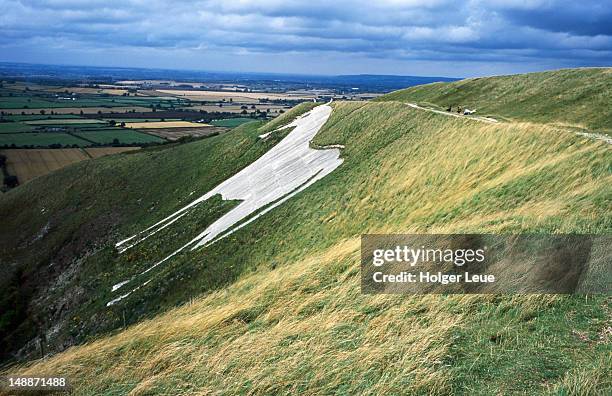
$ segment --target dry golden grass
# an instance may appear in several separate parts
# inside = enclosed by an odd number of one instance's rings
[[[568,327],[550,335],[548,327],[571,319],[575,308],[560,312],[553,322],[539,323],[571,298],[552,295],[505,296],[489,295],[363,295],[360,291],[358,234],[370,232],[403,233],[520,232],[538,230],[553,232],[601,232],[601,196],[610,195],[612,175],[600,172],[611,162],[608,145],[543,125],[526,123],[491,125],[423,113],[400,104],[337,103],[329,121],[317,137],[315,144],[345,144],[345,162],[326,187],[345,186],[331,192],[321,189],[291,202],[300,239],[309,219],[297,215],[315,207],[322,218],[314,221],[322,234],[340,236],[325,248],[300,254],[290,250],[291,235],[281,235],[276,270],[263,265],[230,286],[120,332],[32,364],[11,370],[12,375],[66,375],[75,383],[75,394],[363,394],[387,394],[520,393],[516,389],[528,389],[536,393],[570,390],[578,394],[598,393],[605,389],[610,362],[601,351],[591,347],[595,369],[572,368],[559,378],[543,381],[540,375],[551,367],[542,368],[538,354],[548,353],[548,360],[559,355],[563,365],[589,358],[566,339]],[[498,346],[490,341],[491,331],[500,332],[508,339]],[[503,366],[517,358],[517,368]],[[389,143],[380,141],[395,133]]]
[[[153,121],[151,122],[136,122],[126,123],[125,126],[129,128],[147,129],[160,128],[199,128],[211,125],[203,123],[196,123],[185,121],[161,121],[159,122]]]

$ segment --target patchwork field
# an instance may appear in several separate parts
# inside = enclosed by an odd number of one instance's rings
[[[128,128],[144,129],[153,128],[183,128],[198,127],[207,126],[207,124],[201,123],[196,123],[185,121],[152,121],[147,122],[132,122],[124,124]]]
[[[81,138],[94,143],[105,144],[119,143],[120,144],[150,143],[154,142],[159,143],[165,141],[159,137],[127,129],[121,129],[118,128],[114,129],[100,129],[90,130],[74,133]]]
[[[71,164],[92,158],[98,158],[102,156],[129,151],[138,150],[140,147],[110,147],[106,148],[94,148],[82,149],[78,148],[64,149],[22,149],[0,150],[0,154],[7,156],[7,169],[9,174],[17,176],[20,183],[21,184],[40,176],[44,175]]]
[[[2,109],[3,112],[10,115],[22,115],[22,113],[35,115],[40,113],[42,111],[49,113],[52,111],[57,114],[77,115],[81,113],[84,114],[98,114],[110,111],[108,107],[73,107],[64,107],[58,108],[42,107],[23,109]],[[112,107],[113,112],[125,113],[136,112],[150,111],[150,108],[141,106],[122,106],[120,107]]]
[[[223,127],[233,128],[252,121],[254,120],[252,118],[248,118],[244,117],[246,118],[230,118],[228,119],[214,120],[209,123],[214,126]]]
[[[270,110],[268,112],[274,115],[278,115],[281,111],[286,111],[292,107],[288,105],[264,104],[248,104],[246,109],[243,108],[244,104],[236,103],[222,103],[222,107],[214,103],[202,104],[201,105],[195,104],[189,108],[193,110],[212,112],[220,111],[239,114],[246,110],[249,114],[257,110],[264,111]],[[255,109],[252,109],[251,106],[255,106]]]
[[[173,141],[180,139],[182,137],[192,136],[193,137],[200,137],[209,136],[221,133],[229,130],[229,128],[209,126],[198,128],[169,128],[151,129],[147,129],[147,134],[154,135],[161,137],[168,140]]]
[[[91,148],[84,148],[83,151],[87,153],[91,158],[97,158],[108,155],[114,154],[131,151],[135,151],[140,149],[140,147],[95,147]]]
[[[50,145],[57,144],[64,146],[71,146],[75,145],[80,147],[89,145],[89,143],[72,135],[65,133],[48,133],[26,132],[21,133],[4,133],[0,134],[0,146],[11,146],[13,145],[17,147],[25,146],[46,147]]]
[[[16,122],[2,122],[4,123],[0,123],[0,133],[13,133],[26,132],[33,131],[35,128],[32,126],[28,125],[24,123]]]
[[[38,113],[40,114],[16,115],[5,115],[1,117],[6,120],[15,121],[21,121],[42,120],[73,119],[77,119],[82,118],[78,115],[66,114],[60,114],[48,115]]]
[[[20,183],[22,184],[34,178],[51,172],[73,163],[81,161],[89,158],[82,150],[76,149],[25,149],[3,150],[0,153],[7,157],[7,168],[9,173],[18,177]]]
[[[255,92],[248,92],[216,91],[192,90],[165,90],[161,89],[156,91],[163,94],[185,97],[191,99],[201,100],[204,99],[208,100],[237,99],[243,101],[247,100],[256,101],[260,99],[281,100],[311,100],[316,97],[313,95],[294,95],[279,93]]]
[[[25,124],[32,125],[61,125],[82,124],[106,124],[106,121],[99,120],[95,119],[85,119],[79,118],[63,119],[48,119],[36,120],[24,121]]]

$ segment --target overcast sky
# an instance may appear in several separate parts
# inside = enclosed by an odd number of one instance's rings
[[[493,75],[578,66],[612,66],[612,2],[608,0],[472,0],[466,1],[448,0],[366,0],[362,1],[324,0],[255,0],[251,1],[229,0],[192,1],[188,0],[0,0],[0,61],[59,64],[147,67],[220,71],[244,71],[325,74],[387,74],[453,76]]]

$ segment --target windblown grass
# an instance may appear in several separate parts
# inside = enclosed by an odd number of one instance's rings
[[[541,123],[552,123],[568,127],[574,127],[612,135],[612,68],[590,68],[586,69],[568,69],[546,72],[483,78],[473,78],[450,83],[437,83],[418,86],[394,92],[380,97],[375,100],[388,101],[417,102],[421,104],[434,106],[440,109],[445,109],[449,106],[477,109],[477,115],[488,115],[501,120],[522,121],[531,121]]]
[[[345,161],[340,168],[285,204],[211,247],[183,255],[159,275],[175,274],[166,283],[167,290],[192,287],[223,275],[230,277],[226,288],[210,288],[207,294],[152,319],[46,359],[11,369],[10,373],[68,375],[78,394],[392,394],[608,394],[612,388],[607,374],[612,368],[610,341],[610,299],[604,296],[516,296],[476,295],[372,296],[359,293],[359,235],[368,232],[493,232],[608,233],[612,230],[610,149],[605,143],[586,139],[546,125],[529,123],[490,125],[413,110],[398,102],[382,103],[336,103],[331,118],[314,140],[317,145],[342,144]],[[257,133],[278,127],[271,123]],[[213,265],[217,272],[205,272]]]

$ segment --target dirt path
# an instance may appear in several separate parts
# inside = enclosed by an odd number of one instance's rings
[[[492,124],[499,123],[499,121],[495,119],[487,117],[475,116],[469,116],[460,114],[427,108],[425,108],[413,103],[407,103],[407,105],[413,108],[421,110],[435,113],[447,116],[455,117],[460,118],[466,118],[478,121]]]
[[[414,103],[408,103],[406,104],[412,108],[435,113],[447,116],[455,117],[460,118],[466,118],[477,121],[493,124],[499,123],[500,121],[489,117],[473,116],[468,116],[460,114],[433,109],[423,107],[418,105]],[[588,132],[573,132],[576,134],[590,139],[602,141],[608,144],[612,144],[612,137],[596,133]]]

